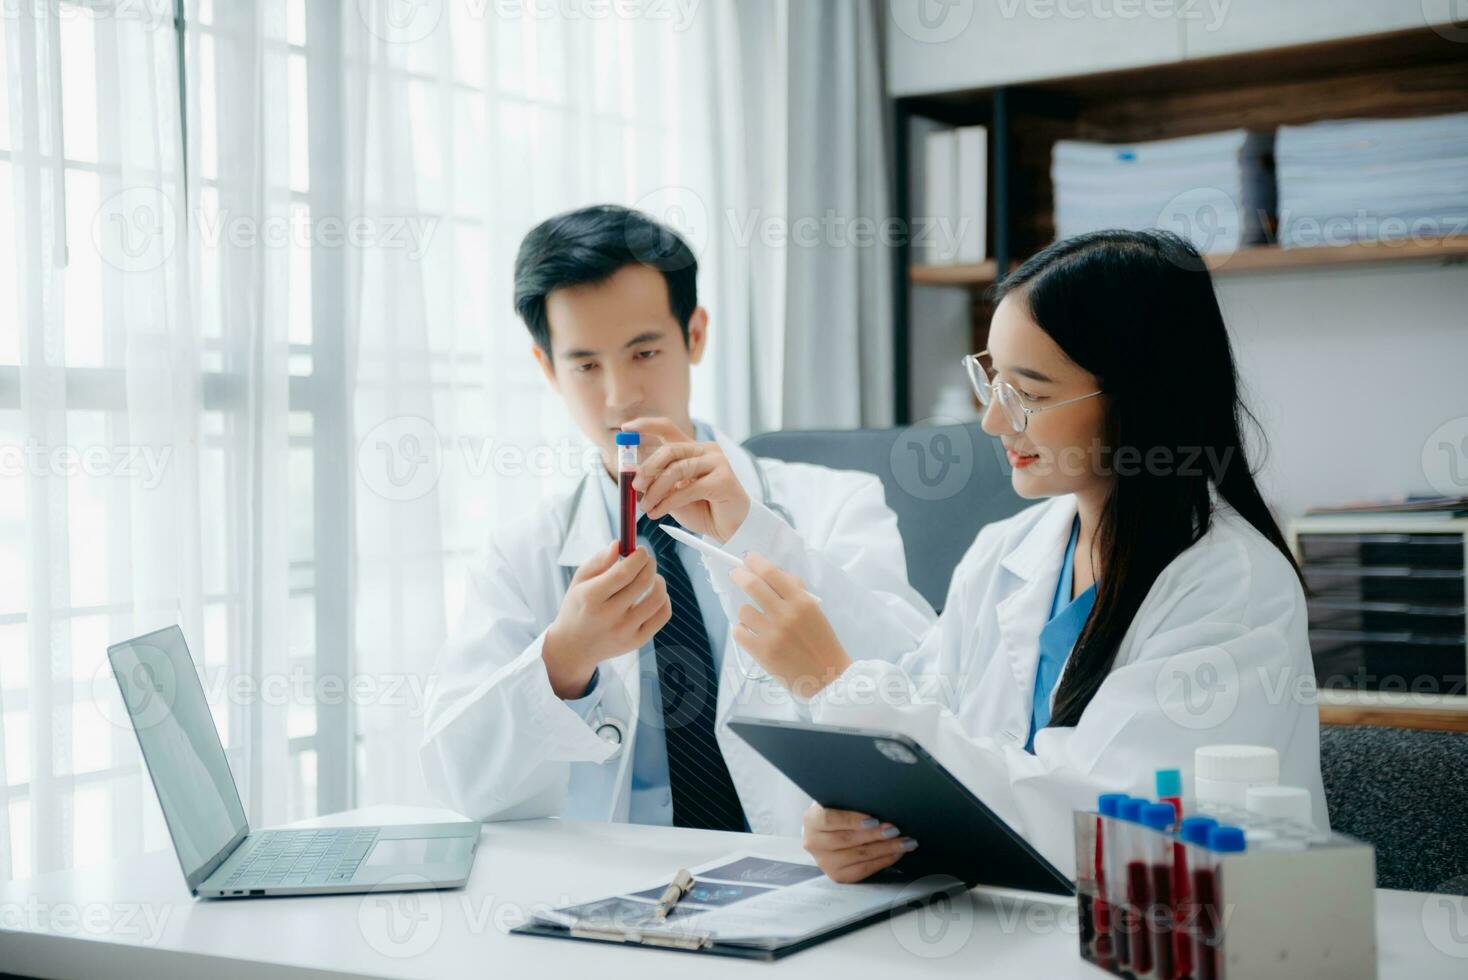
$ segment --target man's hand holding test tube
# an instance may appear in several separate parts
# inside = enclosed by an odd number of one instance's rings
[[[614,540],[577,569],[555,619],[542,638],[542,657],[552,689],[559,698],[572,700],[583,696],[599,663],[642,647],[670,620],[672,610],[664,579],[657,572],[657,562],[648,548],[636,548],[628,557],[619,559],[620,543]]]
[[[820,607],[820,600],[805,589],[804,583],[755,552],[740,559],[695,536],[673,534],[727,567],[732,582],[754,601],[739,608],[733,638],[770,673],[799,695],[811,696],[837,676],[851,663]],[[639,419],[623,424],[623,431],[638,431],[644,443],[656,438],[662,445],[640,463],[633,485],[641,495],[642,512],[655,519],[669,513],[683,527],[723,542],[730,538],[748,516],[750,501],[718,443],[696,443],[667,419]]]
[[[654,521],[670,514],[684,529],[709,536],[720,542],[728,540],[744,521],[750,510],[750,498],[735,474],[729,461],[717,442],[697,442],[667,418],[639,418],[623,424],[623,432],[638,432],[642,446],[642,453],[632,485],[638,495],[641,511]]]
[[[542,656],[553,692],[562,699],[582,698],[599,663],[645,646],[671,618],[671,604],[651,550],[636,547],[636,506],[621,506],[619,538],[578,568],[557,615],[542,639]],[[624,439],[617,440],[614,477],[636,494],[642,511],[655,519],[669,513],[684,527],[725,540],[743,523],[751,504],[717,442],[699,443],[667,418],[642,418],[620,426]]]

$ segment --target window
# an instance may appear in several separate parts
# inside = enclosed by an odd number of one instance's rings
[[[536,6],[453,3],[421,38],[384,37],[360,18],[371,4],[164,2],[54,1],[34,15],[0,19],[0,58],[15,59],[0,108],[0,788],[14,877],[167,846],[166,833],[105,659],[107,644],[176,620],[184,626],[252,822],[269,824],[379,801],[422,803],[414,731],[433,654],[461,610],[465,569],[491,528],[583,474],[589,456],[529,356],[529,337],[510,309],[512,257],[524,232],[547,215],[596,200],[635,204],[710,181],[708,95],[696,64],[708,39],[701,30],[645,18],[553,19]],[[416,419],[434,450],[434,478],[411,497],[382,486],[368,464]],[[0,820],[0,877],[7,834]]]
[[[10,873],[18,878],[48,868],[103,859],[120,838],[139,833],[133,814],[114,809],[113,787],[138,783],[141,777],[132,732],[95,706],[93,696],[114,616],[132,612],[130,602],[119,602],[115,584],[126,576],[130,545],[116,516],[130,505],[119,471],[138,464],[126,458],[129,439],[118,338],[103,305],[109,298],[104,251],[90,246],[94,223],[106,211],[104,188],[117,178],[119,160],[104,153],[117,134],[100,71],[121,32],[108,5],[65,2],[29,13],[17,7],[4,18],[0,77],[22,85],[0,100],[0,297],[0,490],[0,707],[3,711],[3,816],[8,817]],[[124,31],[157,41],[171,26],[145,17]],[[178,178],[155,165],[148,176],[159,185]],[[22,398],[26,379],[33,397]]]

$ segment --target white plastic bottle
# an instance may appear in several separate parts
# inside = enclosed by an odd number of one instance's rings
[[[1256,786],[1277,786],[1279,782],[1279,756],[1276,750],[1269,747],[1249,745],[1214,745],[1197,748],[1194,759],[1194,794],[1199,811],[1209,813],[1226,811],[1231,815],[1242,815],[1246,810],[1248,788]]]
[[[1249,814],[1270,821],[1283,821],[1313,827],[1312,800],[1309,791],[1301,787],[1277,786],[1251,786],[1246,792],[1245,803]]]
[[[1319,830],[1314,823],[1311,793],[1302,787],[1286,786],[1252,786],[1246,792],[1247,825],[1246,832],[1251,843],[1269,841],[1265,849],[1276,850],[1303,850],[1314,844],[1328,841],[1330,835]]]

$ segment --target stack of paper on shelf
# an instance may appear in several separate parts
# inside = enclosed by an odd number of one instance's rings
[[[1262,241],[1273,204],[1273,180],[1268,167],[1271,134],[1240,129],[1197,136],[1131,144],[1108,144],[1065,140],[1055,143],[1051,170],[1057,239],[1095,230],[1164,228],[1179,234],[1204,253],[1231,252],[1242,245]]]
[[[987,129],[983,125],[934,130],[927,136],[925,148],[924,198],[912,230],[914,250],[919,260],[931,264],[976,263],[986,258],[987,178]]]
[[[1468,113],[1415,118],[1328,121],[1304,126],[1285,126],[1279,130],[1276,152],[1279,190],[1280,244],[1288,246],[1342,245],[1360,241],[1427,240],[1468,234]]]

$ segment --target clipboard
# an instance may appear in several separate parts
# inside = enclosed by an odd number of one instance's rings
[[[939,897],[935,895],[921,901],[915,901],[902,907],[877,913],[865,918],[798,941],[769,948],[711,941],[699,946],[650,941],[645,938],[634,940],[609,933],[603,934],[587,930],[578,931],[536,922],[525,923],[510,930],[514,934],[592,942],[612,943],[639,948],[701,954],[771,962],[858,930],[922,907]],[[958,883],[953,890],[942,894],[951,895],[967,890]]]
[[[723,940],[698,927],[696,917],[718,911],[718,907],[689,908],[687,927],[671,931],[656,927],[640,928],[638,923],[620,925],[615,922],[567,914],[571,911],[615,903],[618,909],[641,902],[651,889],[602,899],[541,915],[564,919],[564,925],[537,918],[512,929],[510,934],[622,945],[632,947],[766,961],[774,961],[835,938],[966,891],[968,887],[956,879],[948,878],[927,882],[922,893],[904,897],[914,885],[900,876],[882,873],[870,880],[882,890],[877,892],[867,884],[839,885],[827,881],[815,866],[798,865],[737,853],[710,863],[694,874],[698,884],[716,887],[726,883],[706,878],[712,864],[726,868],[753,861],[790,868],[810,868],[811,888],[848,890],[872,907],[854,916],[846,916],[796,937],[751,937]],[[748,883],[748,890],[765,893],[774,889]],[[730,883],[729,890],[738,891],[742,886]],[[798,888],[804,881],[783,886]]]

